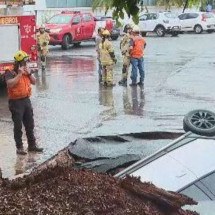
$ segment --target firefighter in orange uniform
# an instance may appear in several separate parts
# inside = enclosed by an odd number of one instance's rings
[[[14,71],[7,71],[5,74],[5,78],[7,86],[8,91],[9,103],[9,108],[11,112],[14,125],[14,137],[16,145],[17,150],[17,154],[25,155],[28,153],[24,149],[22,139],[22,125],[23,123],[25,128],[28,144],[28,152],[41,152],[44,150],[36,145],[36,140],[34,134],[34,126],[33,111],[30,99],[31,93],[31,84],[35,84],[36,80],[32,73],[29,70],[27,66],[28,56],[24,51],[18,51],[14,57],[15,61],[14,66]]]
[[[146,46],[146,43],[144,39],[140,34],[140,30],[138,26],[135,25],[133,28],[132,32],[133,36],[131,37],[130,46],[130,54],[132,69],[131,73],[131,77],[132,83],[131,82],[130,86],[137,86],[137,84],[140,86],[142,87],[144,84],[145,73],[144,70],[144,57],[143,59],[144,54],[144,50]],[[139,71],[140,79],[138,83],[137,82],[137,73],[139,69]]]
[[[41,25],[39,29],[39,32],[37,34],[37,39],[38,49],[42,65],[42,70],[44,70],[46,66],[46,57],[48,53],[49,49],[48,51],[48,45],[50,40],[50,36],[49,35],[45,30],[45,26],[43,25]]]

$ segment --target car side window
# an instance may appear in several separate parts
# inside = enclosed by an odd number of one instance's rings
[[[200,201],[211,200],[205,193],[194,184],[191,185],[183,190],[179,192],[190,197],[197,201]]]
[[[157,19],[157,14],[153,13],[152,15],[151,13],[151,19],[153,20]]]
[[[140,17],[140,21],[144,21],[147,20],[147,15],[143,14],[145,15],[143,15]]]
[[[198,17],[198,14],[196,13],[189,13],[188,15],[188,19],[194,19]]]
[[[187,19],[187,14],[182,14],[177,17],[181,20],[183,20]]]
[[[153,14],[148,14],[147,19],[148,20],[152,20],[156,19],[156,14],[152,13]]]
[[[88,14],[84,14],[83,17],[83,21],[86,22],[92,21],[92,16]]]
[[[211,174],[200,180],[215,196],[215,172]]]
[[[75,16],[73,19],[73,23],[79,24],[81,21],[81,16]]]

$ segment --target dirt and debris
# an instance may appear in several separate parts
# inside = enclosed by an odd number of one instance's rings
[[[56,166],[43,169],[36,174],[32,174],[10,181],[6,179],[1,179],[0,192],[0,214],[5,215],[30,214],[54,214],[89,215],[149,215],[197,215],[197,213],[189,211],[185,211],[180,208],[184,205],[191,204],[196,204],[196,202],[189,198],[180,194],[165,191],[157,188],[153,185],[149,183],[141,183],[139,179],[128,177],[124,179],[115,178],[106,174],[101,174],[86,170],[78,170],[71,167],[59,166]]]

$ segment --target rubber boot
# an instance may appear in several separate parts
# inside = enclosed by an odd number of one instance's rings
[[[28,149],[29,152],[40,152],[38,153],[43,152],[43,148],[39,147],[36,145],[32,146],[29,146]]]

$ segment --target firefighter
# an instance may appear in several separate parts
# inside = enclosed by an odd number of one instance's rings
[[[34,76],[28,68],[27,66],[28,56],[24,51],[18,51],[14,56],[15,62],[13,71],[6,71],[5,78],[7,86],[9,101],[9,109],[12,115],[12,119],[14,124],[14,137],[16,145],[17,151],[16,149],[17,154],[25,155],[28,153],[24,149],[22,139],[22,124],[24,125],[26,133],[28,144],[28,152],[42,152],[44,148],[39,148],[36,144],[36,140],[34,134],[34,126],[33,111],[30,99],[31,93],[31,84],[35,85],[36,80]]]
[[[130,24],[127,24],[125,27],[125,33],[126,33],[122,39],[120,43],[120,49],[122,54],[123,60],[122,77],[123,78],[119,81],[119,85],[126,86],[127,86],[127,79],[128,73],[130,62],[130,44],[132,28]]]
[[[96,48],[98,63],[98,67],[99,83],[103,82],[102,81],[102,66],[100,61],[99,46],[100,42],[101,44],[102,38],[102,33],[104,30],[104,28],[100,27],[98,29],[98,33],[96,37],[96,42],[95,40],[96,44]]]
[[[44,70],[46,66],[46,57],[48,53],[48,46],[50,39],[49,35],[45,30],[45,26],[43,25],[41,25],[39,29],[39,32],[37,34],[37,42],[39,54],[42,66],[42,70]]]
[[[114,86],[113,81],[113,68],[117,61],[115,57],[113,46],[111,42],[112,41],[109,41],[110,36],[110,32],[108,30],[104,30],[102,33],[102,40],[99,46],[100,59],[102,67],[102,84],[109,87]]]
[[[144,69],[144,57],[143,59],[144,54],[144,50],[146,46],[146,43],[144,39],[140,34],[140,30],[138,26],[135,25],[132,30],[132,35],[130,43],[130,53],[132,69],[131,73],[131,77],[132,83],[131,82],[130,86],[135,86],[139,85],[139,86],[143,87],[144,83],[145,74]],[[140,80],[137,84],[137,73],[139,69]]]

